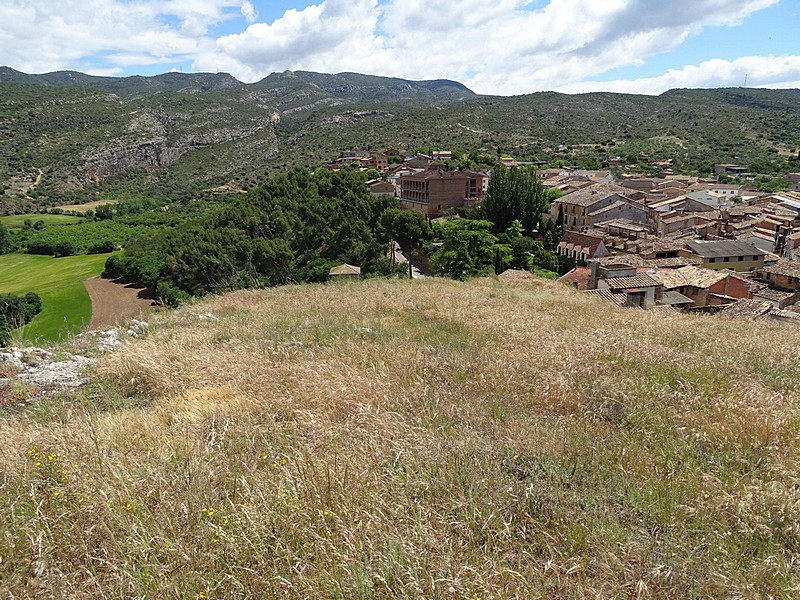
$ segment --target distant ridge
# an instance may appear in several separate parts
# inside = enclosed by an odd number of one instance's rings
[[[290,86],[311,86],[327,94],[344,99],[363,101],[388,101],[434,99],[443,100],[459,100],[477,96],[461,83],[444,79],[417,81],[352,73],[327,74],[304,71],[288,71],[272,74],[254,84],[245,84],[227,73],[167,73],[151,76],[106,77],[89,75],[75,71],[59,71],[42,74],[27,74],[5,66],[0,68],[0,83],[23,83],[65,87],[85,87],[114,93],[127,100],[165,92],[204,93],[234,88],[260,90],[267,90]]]

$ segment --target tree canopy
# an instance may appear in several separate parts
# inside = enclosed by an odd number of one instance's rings
[[[365,176],[358,172],[335,172],[325,169],[296,168],[286,174],[275,177],[232,203],[212,212],[195,216],[172,229],[147,239],[140,239],[129,244],[124,255],[110,257],[106,267],[106,275],[124,277],[139,281],[155,291],[160,289],[164,303],[173,304],[189,294],[193,295],[244,287],[272,286],[293,281],[317,281],[328,264],[346,262],[370,268],[384,249],[379,240],[379,221],[384,211],[398,208],[397,200],[389,196],[372,197],[364,185]]]
[[[487,193],[482,205],[485,218],[494,224],[493,231],[497,233],[504,231],[510,227],[514,220],[519,220],[525,229],[531,231],[540,229],[542,214],[547,210],[549,205],[544,187],[534,171],[516,167],[507,168],[502,166],[497,166],[492,171]]]

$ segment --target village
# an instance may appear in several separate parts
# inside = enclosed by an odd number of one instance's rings
[[[715,166],[715,177],[707,178],[674,174],[670,162],[658,164],[662,171],[655,176],[615,175],[609,170],[588,171],[570,167],[538,169],[537,173],[546,188],[559,190],[562,195],[550,204],[550,219],[562,222],[564,232],[556,248],[560,263],[561,281],[618,306],[661,311],[724,312],[728,315],[784,321],[800,320],[800,310],[793,310],[800,297],[800,172],[786,175],[787,191],[761,194],[750,184],[746,167],[728,164]],[[459,209],[480,204],[488,189],[491,171],[453,171],[450,151],[408,154],[391,149],[385,152],[348,152],[325,166],[336,169],[355,166],[378,171],[382,175],[366,182],[371,194],[393,194],[404,209],[420,211],[430,220],[454,216]],[[504,157],[499,162],[506,167],[543,167]]]

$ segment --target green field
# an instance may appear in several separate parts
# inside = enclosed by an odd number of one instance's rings
[[[91,302],[83,283],[85,279],[99,275],[103,270],[108,254],[74,256],[61,258],[33,255],[9,254],[0,256],[0,293],[22,294],[32,291],[38,293],[42,300],[42,311],[32,322],[20,331],[24,342],[52,342],[80,332],[91,319],[92,309]]]
[[[23,228],[25,221],[28,220],[35,224],[38,221],[42,221],[47,225],[59,225],[83,222],[85,219],[77,216],[53,214],[26,214],[22,215],[13,215],[0,217],[0,223],[8,229],[16,229]]]

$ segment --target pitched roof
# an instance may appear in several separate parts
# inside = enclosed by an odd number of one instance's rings
[[[600,185],[592,185],[567,194],[556,200],[555,202],[588,207],[605,199],[616,194],[622,196],[627,196],[632,191],[623,187],[609,184],[602,184]]]
[[[723,316],[735,318],[748,318],[756,320],[768,318],[792,320],[794,321],[800,319],[800,314],[792,311],[776,309],[771,302],[767,301],[752,300],[742,299],[724,308],[722,312]]]
[[[599,236],[569,231],[564,233],[559,244],[559,246],[585,249],[588,256],[593,257],[602,243],[603,243],[603,238]]]
[[[736,277],[732,271],[724,270],[715,270],[692,266],[687,266],[676,269],[671,269],[659,270],[649,276],[658,281],[668,290],[686,286],[690,286],[705,289],[709,288],[727,277]]]
[[[602,290],[588,290],[586,293],[599,298],[609,303],[619,306],[624,307],[627,301],[627,296],[623,293],[615,293],[604,289]]]
[[[331,276],[344,275],[360,275],[361,271],[360,267],[347,264],[348,263],[342,263],[344,264],[331,268],[330,273]]]
[[[714,258],[751,255],[754,256],[763,256],[767,253],[747,242],[735,240],[691,240],[686,242],[686,246],[693,252],[698,255],[705,258]]]
[[[765,299],[770,301],[781,302],[790,298],[795,295],[795,292],[785,292],[766,288],[754,293],[753,296],[755,298],[760,298]]]
[[[686,296],[678,292],[674,291],[668,291],[663,294],[661,302],[663,305],[674,306],[672,305],[692,304],[695,302]]]
[[[559,281],[572,285],[577,289],[583,291],[588,290],[588,281],[591,275],[591,268],[587,267],[576,267],[570,271],[561,277],[560,277]]]
[[[764,268],[763,271],[769,273],[791,277],[800,278],[800,262],[787,259],[780,259],[776,264],[769,267]]]
[[[638,274],[633,276],[623,277],[606,278],[604,281],[611,289],[629,289],[651,287],[656,287],[661,284],[647,274]]]

